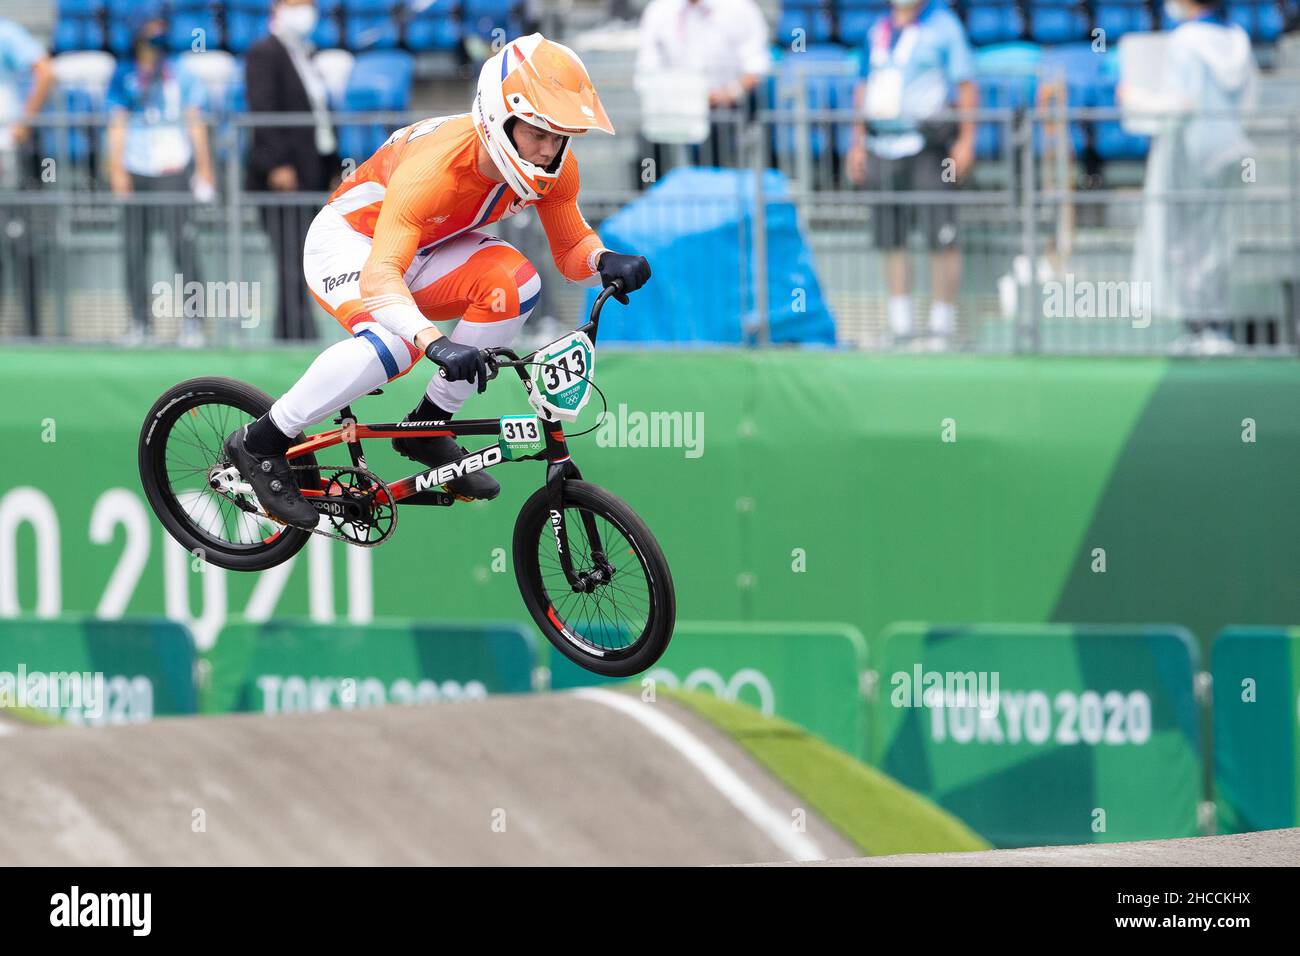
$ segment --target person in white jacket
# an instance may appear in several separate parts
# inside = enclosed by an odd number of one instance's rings
[[[1119,93],[1124,109],[1158,116],[1158,131],[1152,138],[1146,170],[1142,223],[1135,247],[1133,273],[1137,281],[1150,283],[1151,316],[1183,321],[1189,335],[1180,341],[1200,352],[1232,351],[1229,333],[1229,289],[1235,249],[1230,194],[1248,180],[1246,161],[1254,150],[1244,130],[1241,115],[1255,104],[1258,74],[1248,35],[1240,26],[1226,24],[1216,12],[1217,5],[1186,0],[1166,0],[1166,13],[1178,22],[1167,40],[1159,89],[1147,91],[1121,86]]]

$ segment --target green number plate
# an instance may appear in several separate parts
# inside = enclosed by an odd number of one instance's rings
[[[590,383],[594,367],[594,346],[583,332],[572,332],[538,351],[534,378],[537,400],[533,401],[534,407],[544,408],[562,420],[574,422],[590,396]]]
[[[506,460],[515,460],[537,454],[544,449],[544,439],[540,423],[535,415],[513,415],[501,417],[499,445]]]

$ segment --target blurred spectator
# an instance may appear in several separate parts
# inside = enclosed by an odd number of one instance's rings
[[[53,83],[54,73],[47,50],[18,24],[6,19],[0,19],[0,189],[19,189],[31,178],[35,162],[34,139],[30,123],[42,109]],[[11,254],[5,257],[14,263],[18,274],[10,277],[21,288],[28,334],[35,335],[38,331],[35,260],[33,253],[30,224],[21,212],[15,210],[5,215],[4,231]],[[30,78],[31,86],[24,103],[22,87]]]
[[[7,172],[13,162],[13,154],[32,140],[30,123],[42,109],[54,81],[54,72],[48,52],[22,26],[10,20],[0,18],[0,153],[4,154]],[[30,77],[31,87],[24,104],[21,95],[21,88]],[[14,181],[6,176],[6,185]]]
[[[855,94],[856,108],[866,122],[856,126],[846,166],[850,179],[874,191],[903,192],[914,190],[933,192],[952,188],[972,171],[975,154],[975,121],[940,119],[939,114],[953,107],[973,111],[978,105],[973,55],[962,24],[941,0],[892,0],[892,12],[875,23],[869,34],[868,75]],[[932,294],[929,333],[945,342],[954,331],[961,266],[955,206],[926,203],[917,205],[885,204],[875,207],[873,219],[875,246],[883,251],[889,297],[886,318],[895,341],[911,335],[914,329],[911,268],[906,248],[909,233],[919,224],[923,226],[932,255],[930,265]]]
[[[693,73],[703,78],[709,108],[714,112],[707,141],[694,150],[695,160],[720,165],[737,165],[740,159],[739,124],[753,113],[756,83],[770,69],[769,30],[760,8],[751,0],[651,0],[640,20],[640,42],[636,68],[638,86],[652,86],[658,73]],[[658,143],[649,143],[656,178],[668,172],[670,151]],[[721,115],[717,111],[730,111],[730,121]]]
[[[106,96],[109,113],[107,168],[111,189],[118,196],[142,199],[124,205],[126,284],[131,316],[125,344],[137,344],[151,336],[151,284],[149,280],[149,250],[153,227],[161,222],[183,284],[201,281],[197,250],[197,232],[192,203],[183,201],[171,206],[148,202],[147,193],[190,193],[199,201],[211,201],[215,192],[206,128],[200,114],[207,99],[201,83],[182,72],[165,56],[167,24],[160,14],[147,8],[131,17],[132,55],[119,65]],[[200,345],[203,337],[201,316],[188,314],[180,318],[179,343],[186,346]],[[166,296],[167,305],[181,298],[190,302],[183,289]]]
[[[278,0],[273,9],[269,35],[250,47],[245,61],[247,109],[253,113],[312,113],[314,124],[302,126],[257,126],[253,133],[247,183],[250,190],[284,192],[325,192],[333,189],[341,177],[336,134],[330,118],[327,90],[324,78],[312,60],[310,39],[319,15],[314,0]],[[281,340],[315,340],[317,335],[312,304],[302,272],[303,242],[319,203],[314,197],[306,202],[260,206],[261,218],[277,263],[278,287],[275,334]]]
[[[1148,90],[1124,83],[1117,91],[1125,110],[1152,115],[1159,122],[1147,158],[1142,223],[1135,249],[1134,274],[1136,281],[1150,282],[1152,315],[1184,321],[1188,334],[1179,345],[1204,353],[1231,351],[1228,296],[1234,255],[1233,228],[1228,216],[1230,193],[1244,182],[1243,162],[1253,151],[1239,114],[1254,105],[1258,76],[1248,34],[1239,26],[1226,24],[1213,4],[1168,0],[1165,12],[1178,22],[1168,37],[1158,89]],[[1195,196],[1180,200],[1179,193],[1197,192]]]

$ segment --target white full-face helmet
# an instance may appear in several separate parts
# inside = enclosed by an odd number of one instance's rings
[[[508,185],[522,200],[535,200],[544,197],[559,179],[572,137],[596,128],[611,134],[615,132],[582,62],[571,49],[535,33],[511,41],[485,63],[480,74],[472,112],[478,136]],[[564,137],[554,159],[545,168],[528,162],[520,154],[508,133],[515,122],[526,122],[538,128]]]

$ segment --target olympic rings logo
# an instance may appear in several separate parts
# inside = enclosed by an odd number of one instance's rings
[[[646,674],[646,679],[658,682],[671,689],[697,690],[708,689],[718,698],[733,702],[738,700],[742,689],[749,686],[758,695],[759,708],[764,715],[771,716],[775,711],[775,695],[771,683],[764,673],[754,668],[743,668],[735,672],[728,681],[718,672],[710,668],[698,668],[690,672],[684,680],[680,680],[675,672],[663,667],[658,667]]]

